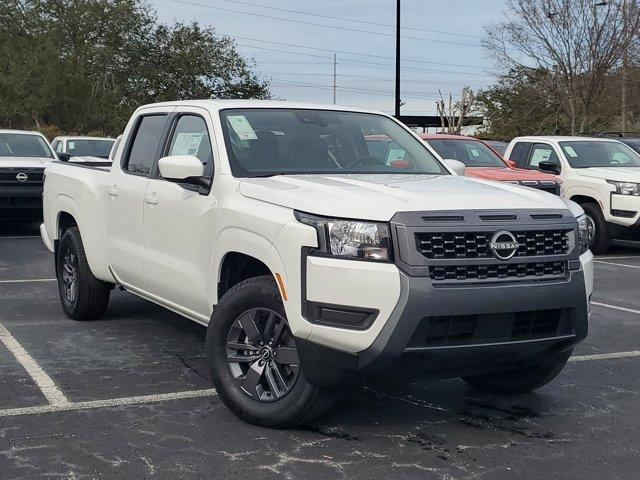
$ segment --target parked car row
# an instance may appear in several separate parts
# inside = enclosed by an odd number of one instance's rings
[[[443,158],[456,160],[466,164],[465,175],[491,180],[510,182],[555,193],[578,203],[584,208],[587,216],[590,247],[593,252],[599,254],[606,252],[613,239],[640,239],[640,138],[599,134],[592,137],[529,136],[516,138],[506,145],[502,156],[490,146],[497,143],[459,135],[421,134],[422,138]]]
[[[42,134],[36,132],[13,130],[0,130],[0,221],[9,219],[38,220],[42,219],[42,196],[45,167],[52,161],[57,160],[81,163],[92,163],[97,164],[108,161],[110,151],[115,144],[115,139],[91,137],[56,137],[51,145]]]
[[[595,253],[604,253],[608,248],[613,238],[637,238],[640,231],[640,154],[617,139],[605,138],[565,137],[553,136],[532,136],[513,138],[504,155],[515,163],[519,168],[553,173],[562,180],[564,196],[580,204],[587,214],[589,236],[591,249]]]
[[[462,173],[462,166],[454,163],[464,163],[464,175],[476,178],[513,183],[550,192],[574,200],[584,208],[587,214],[591,249],[596,253],[605,253],[614,238],[639,238],[640,232],[640,138],[605,133],[596,134],[592,137],[546,137],[540,136],[518,137],[510,143],[479,139],[460,135],[420,134],[421,138],[443,159]],[[42,169],[53,159],[75,163],[91,163],[97,166],[106,166],[113,161],[121,136],[116,139],[99,137],[61,136],[54,138],[50,147],[45,137],[38,133],[12,130],[0,130],[0,155],[2,162],[0,169],[0,219],[17,218],[41,218]],[[366,143],[371,155],[398,169],[408,168],[409,164],[403,159],[404,152],[385,135],[366,135]]]

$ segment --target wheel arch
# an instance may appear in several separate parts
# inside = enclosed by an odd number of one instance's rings
[[[209,290],[210,305],[215,305],[226,291],[234,285],[248,278],[265,275],[273,275],[284,299],[286,299],[286,273],[284,266],[273,245],[268,239],[256,233],[240,229],[233,228],[226,230],[216,239],[211,271],[213,273]]]

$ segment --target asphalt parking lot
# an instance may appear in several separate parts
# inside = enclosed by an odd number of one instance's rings
[[[509,398],[478,393],[460,380],[392,382],[371,385],[340,400],[332,412],[304,430],[269,430],[245,424],[232,415],[211,390],[203,353],[205,328],[128,294],[116,290],[104,319],[87,323],[69,321],[60,309],[51,256],[37,237],[37,224],[0,228],[0,466],[0,479],[184,478],[443,479],[509,478],[622,479],[638,478],[640,456],[640,243],[620,244],[596,261],[596,286],[589,338],[577,348],[574,358],[556,380],[536,393]]]

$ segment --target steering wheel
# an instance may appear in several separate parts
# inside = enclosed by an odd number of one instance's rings
[[[365,165],[383,166],[382,162],[378,159],[374,157],[370,156],[363,156],[365,157],[358,158],[350,162],[343,167],[346,169],[358,165],[367,166]]]

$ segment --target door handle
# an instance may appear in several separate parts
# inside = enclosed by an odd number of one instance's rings
[[[144,202],[150,205],[156,205],[158,204],[158,200],[157,195],[155,192],[149,195],[145,195],[144,200]]]
[[[118,191],[117,186],[114,185],[114,186],[107,191],[108,195],[113,198],[117,197],[118,195]]]

